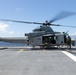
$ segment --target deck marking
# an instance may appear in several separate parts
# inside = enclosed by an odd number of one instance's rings
[[[66,51],[62,51],[63,53],[69,57],[76,62],[76,56],[75,56],[72,54]]]
[[[45,51],[44,49],[43,51]]]
[[[24,49],[22,49],[17,52],[23,52]]]

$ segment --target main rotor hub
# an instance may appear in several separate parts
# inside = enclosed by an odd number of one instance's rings
[[[46,19],[45,23],[42,24],[45,26],[50,26],[51,25]]]

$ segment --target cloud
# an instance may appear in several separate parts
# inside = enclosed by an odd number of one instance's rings
[[[10,31],[9,33],[10,35],[14,33],[14,31]]]
[[[76,32],[72,33],[74,34],[69,34],[72,36],[76,35]]]
[[[7,32],[7,30],[9,26],[8,24],[0,23],[0,32]]]
[[[10,24],[8,24],[1,22],[0,25],[0,37],[14,37],[12,36],[17,37],[24,36],[23,33],[14,31],[15,30],[11,30]]]
[[[11,35],[15,32],[13,31],[8,30],[10,26],[9,25],[4,23],[0,23],[0,36],[1,36]]]
[[[76,36],[76,32],[72,33],[74,34],[68,34],[72,37],[70,38],[74,38],[75,40]]]

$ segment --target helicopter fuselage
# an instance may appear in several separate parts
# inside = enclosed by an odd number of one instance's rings
[[[54,32],[50,26],[40,26],[40,28],[37,28],[33,30],[33,32],[26,34],[24,35],[28,37],[28,43],[29,41],[32,46],[35,46],[48,45],[46,46],[51,45],[49,46],[54,45],[62,45],[66,44],[65,40],[63,39],[65,38],[63,33],[59,32]]]

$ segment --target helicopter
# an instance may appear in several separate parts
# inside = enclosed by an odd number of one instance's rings
[[[67,45],[67,44],[66,40],[69,35],[67,32],[56,32],[50,27],[53,26],[57,26],[70,27],[74,27],[75,29],[76,26],[69,26],[57,24],[54,24],[52,23],[58,20],[61,20],[62,19],[76,14],[76,13],[64,11],[63,11],[59,13],[56,17],[49,21],[45,20],[47,21],[41,23],[39,22],[30,22],[24,21],[12,20],[4,19],[0,19],[0,21],[7,21],[20,23],[33,24],[37,24],[41,26],[38,28],[33,29],[33,31],[29,33],[25,33],[25,36],[28,38],[22,37],[4,37],[6,38],[0,37],[0,41],[9,42],[14,43],[18,43],[25,44],[29,45],[29,44],[34,47],[36,46],[40,46],[40,48],[44,48],[54,46]]]

